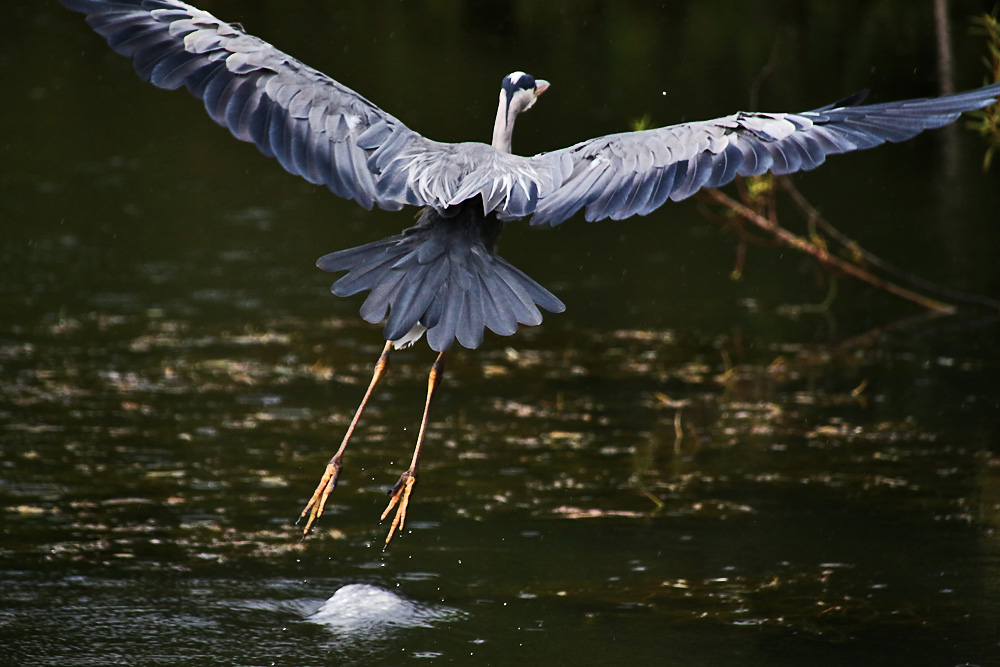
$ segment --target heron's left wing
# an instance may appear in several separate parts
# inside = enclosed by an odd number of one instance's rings
[[[547,175],[540,183],[539,201],[533,212],[532,224],[559,224],[584,207],[587,221],[647,214],[670,200],[683,200],[704,187],[719,187],[732,181],[736,175],[753,176],[769,171],[780,175],[814,168],[823,163],[827,155],[869,148],[888,142],[902,142],[925,130],[950,124],[963,112],[988,106],[1000,96],[1000,83],[949,96],[859,106],[857,97],[804,113],[739,113],[715,120],[688,123],[650,130],[609,135],[529,158],[527,166]]]
[[[447,209],[464,176],[487,162],[504,161],[485,144],[448,144],[427,139],[346,86],[240,29],[180,0],[60,0],[68,8],[85,14],[90,25],[119,53],[132,59],[140,77],[162,88],[173,89],[184,86],[203,101],[210,116],[239,139],[254,143],[264,154],[275,157],[286,170],[365,206],[396,210],[407,204]],[[499,202],[522,214],[532,207],[521,192]]]

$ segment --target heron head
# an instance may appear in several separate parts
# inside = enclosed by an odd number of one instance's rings
[[[546,80],[536,79],[530,75],[520,71],[516,71],[506,76],[502,83],[502,94],[505,94],[508,120],[512,120],[519,113],[531,108],[540,95],[548,89],[550,84]]]

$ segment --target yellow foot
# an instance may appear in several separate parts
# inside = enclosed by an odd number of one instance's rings
[[[304,539],[317,519],[322,516],[325,505],[330,494],[335,487],[341,470],[340,460],[332,459],[328,464],[322,477],[311,498],[301,513],[296,523],[297,524],[308,515],[308,520],[303,530],[302,537]]]
[[[398,501],[399,505],[385,541],[385,549],[396,532],[401,533],[404,527],[407,509],[412,490],[417,480],[416,473],[408,470],[399,479],[390,491],[391,498],[380,519],[384,521]]]

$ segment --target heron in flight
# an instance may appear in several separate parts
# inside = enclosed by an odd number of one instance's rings
[[[338,297],[369,292],[359,312],[365,321],[384,324],[385,345],[375,365],[371,381],[339,447],[303,512],[305,537],[321,514],[341,472],[344,452],[393,349],[411,345],[423,337],[438,355],[430,370],[423,414],[410,466],[391,489],[383,520],[396,508],[385,543],[403,529],[418,470],[432,402],[453,343],[477,349],[487,329],[503,337],[514,334],[519,325],[539,325],[542,309],[556,314],[566,308],[558,298],[494,252],[496,240],[505,222],[530,219],[531,225],[558,225],[581,210],[588,221],[648,214],[669,200],[680,201],[704,188],[722,186],[737,177],[815,169],[830,155],[906,140],[925,130],[950,124],[963,112],[993,104],[1000,95],[1000,84],[943,97],[863,105],[863,94],[803,113],[736,113],[722,118],[604,136],[527,158],[512,153],[512,134],[517,116],[531,108],[550,84],[519,71],[503,78],[491,143],[441,143],[422,136],[356,92],[250,34],[180,0],[60,0],[68,8],[86,15],[88,23],[119,53],[132,59],[139,77],[165,89],[184,87],[203,101],[210,117],[293,173],[366,207],[398,210],[406,206],[423,207],[416,224],[398,235],[319,258],[319,269],[346,273],[331,286]]]

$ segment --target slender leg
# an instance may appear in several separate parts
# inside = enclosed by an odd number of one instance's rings
[[[392,342],[386,341],[385,347],[374,367],[372,379],[364,396],[357,410],[338,450],[330,460],[323,475],[310,500],[301,513],[297,523],[303,519],[308,514],[308,519],[303,531],[303,538],[308,534],[313,524],[322,514],[329,495],[335,487],[342,468],[342,459],[344,452],[365,407],[387,365]]]
[[[404,526],[408,504],[412,490],[416,483],[419,458],[427,427],[430,409],[435,391],[440,382],[443,375],[448,349],[439,354],[431,369],[428,378],[428,387],[424,410],[416,444],[410,466],[401,476],[389,492],[391,498],[380,519],[384,521],[394,506],[399,505],[385,541],[386,548],[397,531],[402,532]]]

